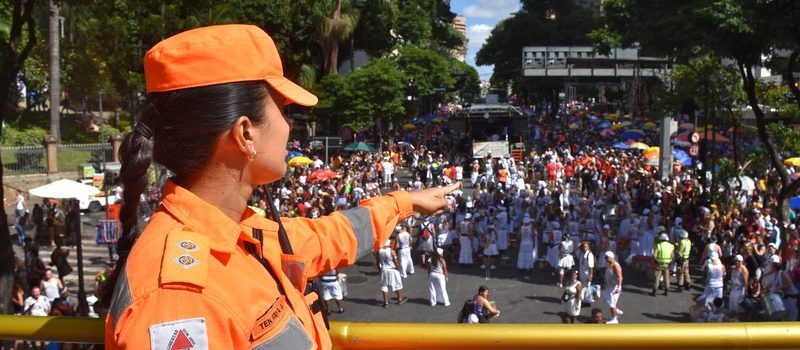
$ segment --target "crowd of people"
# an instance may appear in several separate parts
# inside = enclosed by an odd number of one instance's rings
[[[451,210],[436,216],[411,218],[397,226],[396,235],[387,243],[393,253],[379,253],[376,259],[381,270],[384,306],[388,306],[388,290],[397,291],[398,302],[403,302],[402,278],[414,272],[411,250],[416,250],[423,264],[430,267],[430,304],[449,304],[446,292],[446,262],[483,268],[490,274],[496,266],[513,260],[525,279],[538,268],[552,269],[556,276],[552,282],[563,289],[564,322],[574,322],[583,302],[602,299],[610,306],[608,323],[617,323],[623,312],[616,307],[625,283],[620,263],[647,274],[654,284],[652,293],[688,290],[693,282],[704,289],[690,313],[693,321],[732,320],[797,320],[798,232],[793,220],[779,227],[773,216],[775,194],[768,189],[727,190],[729,206],[710,201],[710,184],[694,175],[693,167],[675,164],[672,175],[663,181],[657,175],[657,167],[638,150],[615,147],[616,139],[605,136],[593,121],[603,119],[603,115],[582,110],[554,117],[550,114],[531,122],[532,151],[521,159],[489,155],[475,159],[447,150],[457,144],[459,138],[437,124],[418,130],[400,130],[386,137],[380,152],[339,152],[326,162],[315,155],[312,165],[295,167],[280,185],[256,189],[252,203],[265,211],[269,191],[282,215],[315,217],[358,205],[359,201],[380,195],[383,189],[420,188],[462,181],[465,188],[453,193]],[[307,155],[315,152],[295,140],[291,148]],[[411,180],[400,182],[396,175],[399,168],[407,169]],[[655,139],[655,133],[646,133],[640,141],[649,142]],[[330,170],[329,176],[320,178],[313,174]]]
[[[793,215],[781,226],[773,216],[775,191],[770,188],[728,191],[728,206],[709,200],[710,184],[694,175],[693,168],[677,165],[667,180],[658,178],[655,167],[639,150],[615,148],[616,139],[601,132],[594,121],[605,117],[583,109],[568,113],[531,118],[529,152],[519,160],[507,155],[472,158],[454,150],[461,135],[453,135],[442,123],[411,130],[400,129],[379,139],[364,139],[380,146],[379,152],[335,152],[327,159],[309,143],[294,140],[288,145],[294,156],[308,156],[311,162],[292,167],[282,182],[254,189],[250,205],[265,214],[271,201],[282,216],[315,218],[358,205],[389,190],[422,188],[462,181],[465,187],[453,193],[449,211],[430,217],[415,216],[399,224],[393,237],[376,253],[384,307],[388,307],[392,290],[399,305],[406,301],[401,280],[415,273],[412,249],[429,272],[430,305],[450,305],[446,285],[449,278],[447,263],[484,269],[488,275],[500,264],[513,264],[527,280],[538,270],[550,269],[554,275],[552,282],[561,289],[562,321],[575,323],[583,305],[602,299],[609,307],[607,323],[617,323],[624,312],[616,307],[625,287],[622,265],[646,273],[653,283],[652,296],[689,289],[694,282],[704,289],[689,313],[693,322],[765,320],[798,320],[798,230]],[[54,287],[40,284],[49,275],[38,257],[38,245],[29,241],[25,261],[20,263],[25,294],[36,299],[33,289],[52,297]],[[34,221],[42,225],[53,245],[60,244],[54,225],[69,216],[51,205],[35,209]],[[321,278],[326,301],[335,300],[338,312],[343,312],[342,293],[335,271]],[[469,323],[471,314],[486,322],[497,309],[476,299],[468,306],[475,309],[458,319]],[[53,265],[67,273],[56,248]],[[26,213],[24,201],[17,221],[24,223]],[[640,141],[649,142],[655,139],[654,133],[646,133]],[[397,174],[405,168],[410,178],[402,181]],[[592,310],[592,319],[603,310]]]

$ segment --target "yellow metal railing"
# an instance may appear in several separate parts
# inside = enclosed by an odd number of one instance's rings
[[[461,350],[512,349],[649,349],[800,349],[800,322],[740,323],[708,324],[630,324],[608,325],[514,324],[489,324],[477,325],[401,323],[377,323],[331,322],[331,336],[335,348],[344,350],[367,349],[457,349]],[[55,340],[66,342],[103,343],[103,320],[83,318],[16,316],[0,315],[0,339]]]

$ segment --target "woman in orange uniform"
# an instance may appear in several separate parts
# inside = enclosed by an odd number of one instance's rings
[[[290,123],[281,111],[289,103],[312,107],[318,99],[284,77],[279,56],[271,37],[255,26],[229,25],[194,29],[166,39],[147,52],[144,61],[148,100],[132,133],[127,136],[120,151],[122,159],[123,205],[120,216],[123,231],[118,244],[120,259],[103,296],[109,307],[105,343],[111,349],[330,349],[331,343],[316,294],[307,288],[307,281],[329,270],[352,264],[362,255],[372,253],[390,234],[399,221],[416,211],[431,213],[448,206],[444,196],[459,185],[415,192],[398,191],[364,202],[362,206],[313,220],[301,218],[280,220],[274,207],[268,209],[268,220],[247,209],[247,201],[256,185],[275,182],[286,173],[285,157]],[[137,229],[137,208],[151,162],[162,164],[175,175],[164,185],[160,206],[140,235]]]

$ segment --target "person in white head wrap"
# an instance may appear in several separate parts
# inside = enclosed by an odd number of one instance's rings
[[[437,248],[434,254],[432,254],[430,261],[428,264],[429,276],[429,296],[430,305],[434,306],[438,303],[442,303],[445,307],[450,305],[449,297],[446,288],[446,283],[448,276],[447,268],[445,260],[443,256],[444,252],[442,248]]]
[[[737,254],[734,258],[734,265],[731,271],[731,275],[729,285],[730,293],[729,297],[728,310],[734,314],[741,315],[745,310],[741,307],[741,303],[744,299],[746,295],[747,286],[749,279],[749,272],[743,261],[743,256]]]
[[[711,306],[715,298],[723,298],[724,281],[724,277],[726,273],[726,269],[719,259],[719,254],[715,251],[709,252],[709,260],[703,268],[705,273],[706,279],[704,294],[699,297],[698,300],[704,300],[706,305]]]
[[[378,262],[381,272],[381,289],[383,296],[383,307],[387,309],[389,298],[389,291],[390,287],[397,295],[398,304],[404,303],[409,299],[403,296],[402,291],[403,288],[402,279],[399,272],[396,267],[399,265],[395,251],[391,248],[391,240],[387,240],[378,252]]]
[[[605,288],[606,288],[603,292],[603,298],[610,307],[611,319],[606,323],[614,324],[619,323],[617,317],[622,315],[622,311],[618,309],[617,304],[622,290],[623,276],[621,267],[615,259],[615,253],[608,251],[604,253],[604,257],[607,261],[609,266],[604,274]]]
[[[765,270],[761,277],[761,282],[762,290],[769,298],[770,294],[781,296],[786,312],[779,319],[783,321],[797,321],[798,313],[797,304],[798,290],[793,283],[791,278],[787,272],[782,269],[782,260],[780,256],[777,254],[770,256]]]
[[[415,274],[414,266],[411,254],[412,238],[409,232],[402,225],[398,225],[395,230],[398,232],[397,239],[398,250],[397,251],[400,268],[399,268],[401,277],[406,278],[410,274]]]
[[[529,273],[533,269],[537,256],[537,251],[535,242],[536,238],[535,231],[533,227],[531,217],[526,215],[523,220],[520,230],[520,245],[517,262],[517,268],[524,273],[524,278],[530,278]]]

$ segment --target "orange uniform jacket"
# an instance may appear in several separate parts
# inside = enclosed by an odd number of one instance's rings
[[[313,220],[303,218],[285,219],[283,223],[294,251],[290,256],[282,254],[278,240],[278,225],[248,209],[238,223],[187,190],[169,181],[165,186],[161,206],[153,216],[132,250],[115,289],[106,324],[105,343],[108,349],[330,349],[331,343],[320,312],[313,314],[309,306],[317,298],[315,293],[303,296],[305,281],[329,270],[353,264],[359,256],[370,253],[386,240],[399,220],[411,215],[413,210],[408,192],[396,192],[364,202],[361,206]],[[259,261],[245,249],[245,242],[254,244],[279,278],[277,282]],[[264,242],[263,248],[253,236],[253,229],[262,229]],[[284,288],[285,294],[280,294],[278,284]]]

